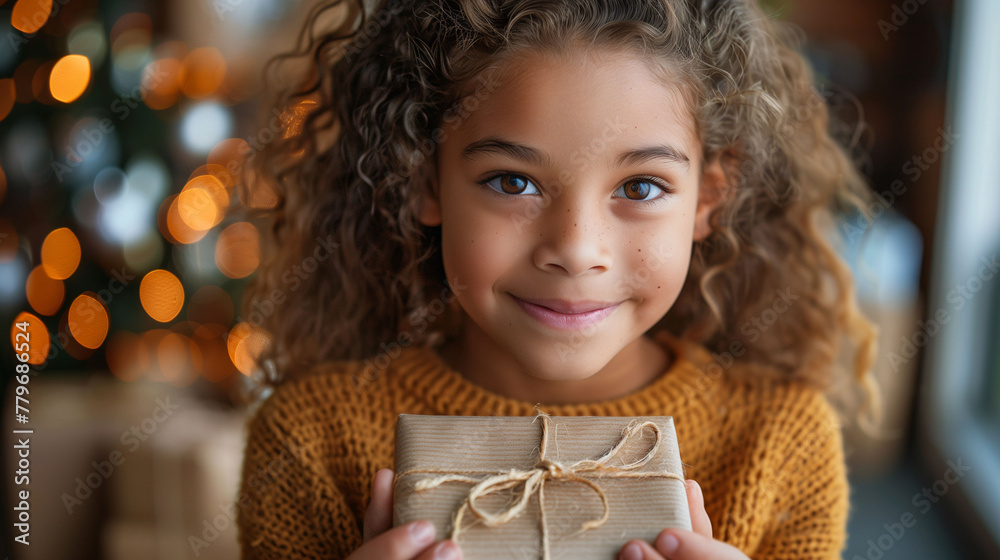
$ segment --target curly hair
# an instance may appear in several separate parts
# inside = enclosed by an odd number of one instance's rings
[[[268,109],[293,107],[300,117],[293,130],[261,148],[243,184],[249,198],[259,189],[272,189],[278,204],[263,211],[262,264],[244,293],[244,314],[258,310],[256,323],[272,340],[255,365],[269,364],[271,387],[304,374],[321,361],[369,359],[395,341],[426,346],[454,333],[456,308],[442,303],[448,288],[440,253],[440,228],[419,224],[417,200],[427,163],[446,128],[468,115],[516,57],[543,49],[558,51],[578,45],[631,49],[681,79],[706,157],[721,156],[732,190],[710,217],[712,234],[694,245],[688,276],[673,308],[653,327],[702,344],[715,353],[738,352],[741,359],[767,364],[771,373],[829,389],[838,375],[854,378],[867,393],[866,406],[878,422],[881,401],[872,374],[878,330],[858,312],[851,273],[834,250],[837,213],[858,212],[868,220],[872,195],[847,144],[834,138],[831,113],[797,44],[801,39],[789,24],[767,17],[752,0],[384,0],[373,6],[339,0],[320,4],[310,12],[296,49],[270,60],[264,75],[287,61],[305,59],[307,68],[285,88],[274,88]],[[780,292],[797,294],[796,302],[762,333],[756,326]],[[309,274],[289,275],[325,242],[337,248]],[[843,343],[851,342],[851,364],[838,363]],[[276,306],[272,300],[279,292],[289,300]]]

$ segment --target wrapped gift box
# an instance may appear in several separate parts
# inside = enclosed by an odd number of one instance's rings
[[[461,546],[466,560],[500,559],[559,560],[613,559],[627,540],[637,538],[652,542],[665,527],[691,529],[683,472],[672,416],[621,417],[551,416],[540,412],[536,417],[454,416],[400,414],[397,420],[393,519],[395,527],[418,519],[430,519],[435,525],[438,539],[453,538]]]

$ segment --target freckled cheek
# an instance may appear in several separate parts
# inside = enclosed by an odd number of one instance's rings
[[[684,284],[690,264],[690,241],[662,237],[645,245],[641,253],[636,251],[630,264],[632,278],[635,289],[635,297],[642,299],[651,319],[656,320],[672,307]]]

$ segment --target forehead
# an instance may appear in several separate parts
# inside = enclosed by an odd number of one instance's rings
[[[488,93],[478,96],[476,107],[458,125],[454,139],[466,143],[493,134],[519,139],[541,147],[556,157],[574,155],[582,150],[593,158],[611,158],[618,152],[610,147],[642,145],[662,142],[682,148],[694,163],[700,160],[701,145],[697,135],[692,109],[678,72],[654,64],[631,52],[602,49],[578,49],[570,52],[533,51],[520,54],[507,61],[492,74]],[[595,155],[594,146],[608,149]]]

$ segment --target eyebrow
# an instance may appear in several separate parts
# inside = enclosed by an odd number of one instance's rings
[[[466,146],[461,153],[461,158],[469,162],[483,154],[496,153],[506,155],[514,159],[538,166],[551,166],[551,160],[547,154],[535,148],[512,142],[496,136],[489,136],[480,140],[475,141]],[[669,145],[658,145],[629,150],[619,154],[616,163],[616,167],[627,165],[637,165],[654,160],[663,160],[668,163],[681,165],[685,168],[689,167],[690,160],[685,153]]]

